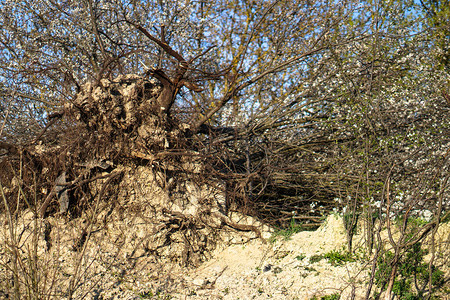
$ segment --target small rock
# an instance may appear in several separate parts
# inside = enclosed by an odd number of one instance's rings
[[[192,281],[192,282],[194,285],[201,286],[205,284],[205,280],[201,278],[197,278]]]
[[[263,272],[267,272],[271,270],[272,269],[272,265],[270,264],[266,265],[263,269]]]

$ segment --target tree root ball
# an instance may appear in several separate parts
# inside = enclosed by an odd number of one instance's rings
[[[146,153],[164,150],[169,148],[179,140],[183,135],[185,124],[181,124],[174,118],[160,112],[158,100],[162,90],[162,84],[155,78],[148,78],[133,74],[119,76],[113,80],[101,79],[98,83],[89,82],[83,85],[74,102],[65,107],[76,119],[84,124],[90,132],[96,132],[102,140],[110,140],[115,148]]]

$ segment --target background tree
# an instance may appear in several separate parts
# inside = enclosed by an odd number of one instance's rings
[[[438,62],[440,66],[448,69],[449,61],[449,51],[450,31],[449,27],[450,7],[450,1],[438,1],[431,0],[429,1],[421,1],[422,9],[428,24],[432,28],[433,36],[434,46],[437,47],[436,57]]]

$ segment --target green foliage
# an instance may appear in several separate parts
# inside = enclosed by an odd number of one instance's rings
[[[420,229],[420,228],[428,223],[427,221],[421,218],[408,217],[408,228],[410,232],[410,235]],[[404,217],[402,216],[399,217],[395,219],[395,224],[398,226],[402,226],[402,225],[404,221]]]
[[[334,293],[334,294],[322,296],[321,295],[320,300],[338,300],[340,299],[340,295],[338,293]],[[314,297],[310,299],[313,300],[318,300],[320,299],[316,297],[318,296],[314,296]]]
[[[340,295],[338,293],[334,293],[334,294],[323,296],[322,295],[321,300],[338,300],[340,299]]]
[[[310,257],[310,263],[312,263],[312,264],[320,261],[325,258],[324,257],[323,255],[314,255]]]
[[[284,229],[279,229],[275,231],[272,235],[269,240],[272,243],[276,242],[278,236],[279,237],[283,237],[284,240],[289,240],[293,234],[300,232],[305,230],[302,225],[297,223],[294,219],[292,219],[288,228]]]
[[[432,39],[435,44],[435,46],[441,50],[437,52],[436,59],[439,64],[441,68],[449,67],[450,65],[449,43],[450,31],[448,24],[450,20],[450,2],[447,0],[421,0],[422,8],[427,20],[429,25],[434,28],[432,35]]]
[[[356,232],[357,223],[359,216],[358,212],[354,212],[350,211],[350,212],[345,213],[343,217],[344,221],[344,225],[345,229],[349,232],[349,234],[353,236]]]
[[[408,300],[423,299],[423,293],[420,289],[425,288],[429,281],[429,269],[428,264],[424,262],[424,256],[428,253],[426,249],[423,249],[421,243],[416,243],[405,252],[400,259],[396,276],[393,288],[393,293],[401,300]],[[388,284],[390,275],[392,271],[394,259],[394,255],[391,251],[387,251],[377,259],[377,269],[374,276],[376,284],[380,287],[384,287]],[[444,273],[432,265],[432,285],[434,288],[438,288],[442,286],[444,282]],[[419,290],[413,290],[413,287],[419,287]]]
[[[298,260],[302,260],[307,257],[306,256],[306,255],[302,253],[296,256],[297,261]]]
[[[449,223],[450,221],[450,211],[447,211],[441,219],[441,223]]]
[[[142,292],[138,293],[138,297],[141,299],[150,299],[154,296],[153,292],[149,291],[145,292]]]
[[[333,251],[331,251],[327,253],[318,255],[314,255],[310,257],[310,263],[315,263],[320,261],[323,259],[327,259],[327,260],[331,265],[335,266],[339,266],[347,262],[352,262],[356,261],[356,257],[352,254],[345,251],[331,250]]]
[[[325,254],[324,253],[324,258],[326,258],[331,265],[335,266],[339,266],[347,262],[353,262],[356,260],[354,256],[351,253],[338,251],[337,250],[333,250],[329,252]]]

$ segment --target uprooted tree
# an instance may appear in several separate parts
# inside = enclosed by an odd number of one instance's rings
[[[3,90],[5,99],[11,96],[10,102],[3,101],[6,113],[2,129],[2,197],[6,214],[13,217],[24,208],[32,209],[37,217],[44,218],[58,213],[75,217],[93,214],[82,228],[73,248],[83,254],[92,232],[100,217],[106,223],[114,208],[119,206],[141,210],[154,234],[146,239],[144,248],[160,257],[167,257],[186,265],[200,263],[218,240],[219,230],[225,227],[254,234],[258,239],[263,237],[256,226],[237,223],[230,218],[230,210],[244,211],[249,204],[247,188],[255,175],[250,173],[250,156],[232,155],[234,142],[237,150],[252,135],[245,127],[226,124],[217,114],[227,106],[239,108],[238,96],[256,84],[323,50],[326,30],[304,45],[301,51],[287,60],[278,59],[279,53],[252,58],[251,47],[263,47],[265,30],[275,32],[271,19],[283,12],[277,2],[261,8],[264,13],[252,9],[247,28],[234,28],[247,35],[236,53],[233,48],[228,49],[231,60],[219,62],[213,53],[217,46],[200,41],[193,50],[174,49],[168,38],[176,39],[176,33],[170,34],[170,26],[160,25],[155,35],[149,32],[138,17],[130,15],[131,6],[119,6],[109,11],[97,3],[89,1],[80,5],[83,10],[64,4],[33,8],[7,3],[2,7],[5,44],[9,55],[24,58],[12,70],[3,65],[4,76],[10,76]],[[32,12],[31,20],[9,17],[15,9]],[[19,113],[33,102],[37,106],[29,112],[36,123],[32,124]],[[258,64],[269,62],[264,72],[255,74],[253,65],[246,65],[252,60]],[[70,298],[79,278],[76,271],[68,286]],[[46,242],[50,248],[51,225],[47,225]],[[127,34],[135,38],[134,44],[123,43]],[[209,99],[203,99],[196,94],[209,91]],[[50,13],[62,17],[48,23]],[[77,30],[87,30],[92,35],[80,36]],[[115,17],[107,23],[105,14],[112,13]],[[230,6],[229,10],[237,14],[241,8]],[[54,26],[60,26],[61,33],[49,29]],[[17,98],[25,102],[10,106]],[[88,27],[84,28],[80,18],[87,21]],[[236,34],[231,31],[228,38],[234,39]],[[225,86],[217,86],[216,81],[223,81]],[[185,59],[183,52],[190,52],[190,57]],[[118,27],[109,32],[111,23]],[[103,202],[111,208],[105,212]],[[326,22],[330,14],[318,22]],[[20,248],[12,242],[11,249]],[[14,286],[20,286],[17,276]]]
[[[419,149],[418,154],[424,156],[431,151],[445,152],[448,129],[445,125],[448,96],[445,70],[432,59],[446,49],[433,50],[427,46],[445,40],[446,26],[430,17],[435,27],[428,31],[424,22],[421,34],[410,36],[404,34],[405,30],[416,28],[419,21],[408,17],[409,4],[399,1],[378,11],[369,4],[348,2],[343,5],[332,5],[319,2],[303,4],[287,1],[261,2],[207,2],[181,4],[176,1],[133,3],[116,2],[109,4],[88,0],[77,4],[40,2],[22,3],[7,1],[1,5],[3,46],[1,72],[4,80],[1,86],[3,121],[1,129],[2,155],[17,157],[23,151],[37,154],[35,147],[66,149],[57,143],[77,140],[86,153],[118,164],[124,157],[146,160],[199,156],[208,161],[207,173],[227,180],[230,201],[236,206],[279,224],[293,219],[317,224],[322,214],[336,205],[335,199],[380,197],[382,188],[362,193],[361,185],[381,182],[393,162],[416,154],[399,149]],[[35,188],[49,190],[65,167],[54,168],[41,161],[36,167],[55,171],[44,185]],[[417,174],[421,167],[412,165],[402,174]],[[121,90],[129,85],[135,95],[124,94]],[[71,159],[59,159],[59,163],[74,163],[75,153]],[[80,156],[78,164],[87,162]]]
[[[2,149],[7,157],[24,156],[31,173],[39,174],[36,185],[27,180],[25,185],[37,191],[47,191],[36,204],[42,216],[46,213],[48,205],[55,202],[57,181],[70,182],[70,189],[89,179],[72,168],[88,164],[92,167],[107,159],[113,166],[127,161],[152,163],[195,156],[206,166],[204,174],[225,180],[231,206],[254,213],[254,202],[272,180],[269,166],[262,163],[268,156],[265,149],[254,148],[253,140],[268,141],[268,133],[284,127],[285,120],[260,120],[273,107],[280,106],[281,97],[289,97],[295,88],[280,79],[299,65],[318,60],[340,34],[335,27],[344,22],[346,12],[339,6],[283,6],[280,2],[240,5],[236,3],[203,3],[180,6],[176,3],[138,5],[118,3],[113,7],[87,0],[74,7],[67,4],[54,4],[42,6],[17,5],[7,2],[2,7],[5,48],[15,65],[12,69],[4,65],[4,76],[9,79],[3,89],[5,110],[13,118],[4,118]],[[302,21],[311,24],[294,30],[280,27],[279,19],[284,19],[284,26]],[[224,10],[230,14],[220,28],[211,23]],[[145,17],[153,10],[162,10],[165,21]],[[312,106],[317,115],[325,113],[320,100]],[[315,116],[309,116],[300,126],[314,126]],[[11,17],[18,8],[17,14],[31,12],[30,19]],[[279,213],[269,208],[267,216],[274,222]],[[247,25],[233,21],[239,15],[247,17]],[[281,28],[284,38],[271,39]],[[4,169],[19,167],[6,160]],[[298,117],[298,108],[294,108],[288,118]],[[346,44],[357,37],[344,37],[342,41]],[[182,20],[175,23],[167,14]],[[275,188],[274,192],[283,194],[282,189]],[[25,112],[31,113],[30,117],[23,117]],[[13,172],[7,172],[11,181]],[[310,220],[319,220],[317,214]],[[51,14],[59,17],[50,20]],[[312,28],[322,28],[319,33]],[[317,11],[318,19],[311,11]],[[298,72],[299,79],[305,75]]]

